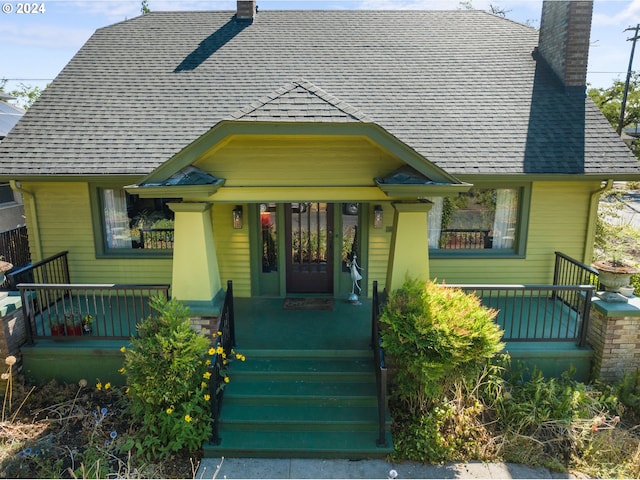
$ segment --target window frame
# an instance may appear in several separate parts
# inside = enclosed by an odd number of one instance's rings
[[[513,249],[442,249],[429,247],[429,257],[434,259],[445,258],[526,258],[526,253],[532,188],[530,183],[516,183],[500,184],[474,183],[472,188],[477,189],[514,189],[518,191],[519,200],[517,212],[516,235],[516,240]]]
[[[95,258],[107,258],[111,259],[120,258],[157,258],[168,259],[173,258],[174,249],[155,249],[133,248],[124,248],[120,249],[108,247],[104,214],[103,190],[110,189],[124,190],[122,185],[98,184],[90,185],[90,195],[92,224],[94,240]]]

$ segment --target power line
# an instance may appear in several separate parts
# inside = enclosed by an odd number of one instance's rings
[[[623,127],[624,117],[627,98],[632,70],[633,61],[634,53],[636,42],[640,37],[639,33],[640,31],[640,23],[635,27],[629,27],[624,31],[635,31],[634,37],[626,39],[629,41],[633,41],[632,45],[627,75],[625,85],[621,107],[620,119],[618,125],[617,134],[621,135]]]

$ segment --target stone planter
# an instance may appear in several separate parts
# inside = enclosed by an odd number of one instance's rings
[[[598,261],[593,263],[593,265],[599,272],[599,277],[600,283],[604,285],[606,291],[618,293],[621,288],[630,284],[630,277],[634,274],[640,273],[640,270],[632,266],[610,261]]]

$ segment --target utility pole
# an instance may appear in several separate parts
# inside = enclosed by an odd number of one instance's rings
[[[633,42],[630,57],[628,69],[623,96],[621,107],[621,111],[617,133],[619,136],[622,134],[625,111],[628,92],[632,70],[633,59],[636,42],[640,37],[639,35],[640,29],[640,23],[635,27],[629,27],[623,31],[635,31],[634,37],[626,39]]]

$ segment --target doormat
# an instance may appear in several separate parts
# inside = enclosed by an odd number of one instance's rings
[[[283,308],[287,310],[333,310],[334,306],[334,298],[312,298],[285,298],[283,305]]]

